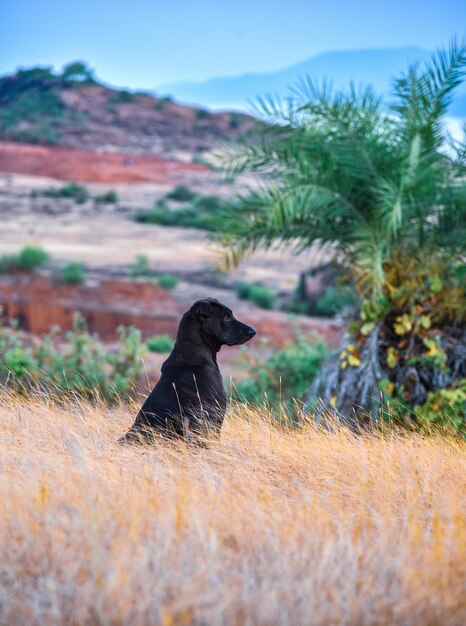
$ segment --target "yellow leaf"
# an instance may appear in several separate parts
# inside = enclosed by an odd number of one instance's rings
[[[353,354],[350,354],[348,358],[348,362],[350,366],[357,367],[360,365],[361,365],[361,361],[359,357]]]
[[[424,343],[428,349],[424,356],[427,357],[432,357],[436,356],[439,352],[439,347],[435,341],[433,339],[425,338]]]
[[[398,362],[399,358],[399,356],[397,351],[393,346],[389,346],[387,350],[386,356],[386,360],[387,364],[390,368],[394,368]]]
[[[343,361],[340,366],[342,368],[340,369],[345,369],[347,367],[348,363],[347,361]]]
[[[408,314],[404,314],[399,316],[395,319],[394,329],[396,334],[403,335],[412,330],[412,322]]]
[[[443,287],[443,282],[441,278],[437,275],[433,275],[431,279],[431,289],[433,293],[437,293],[441,291]]]
[[[337,396],[333,396],[330,398],[330,402],[332,406],[336,406]]]
[[[420,318],[420,322],[422,327],[425,329],[429,329],[431,326],[431,321],[430,317],[426,315],[422,315]]]
[[[346,351],[342,351],[340,354],[340,359],[345,359],[347,355],[347,352]]]
[[[363,335],[367,335],[374,329],[375,325],[375,323],[373,322],[366,322],[361,328],[361,332]]]

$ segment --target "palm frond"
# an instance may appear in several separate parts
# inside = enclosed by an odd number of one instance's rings
[[[464,79],[466,70],[466,48],[464,43],[458,43],[456,39],[452,39],[448,49],[438,49],[423,69],[419,63],[412,64],[408,69],[407,73],[398,78],[394,82],[393,88],[396,99],[390,106],[390,110],[399,116],[402,123],[403,134],[409,138],[419,132],[424,140],[431,148],[435,148],[444,141],[444,130],[442,126],[442,121],[451,103],[455,90]]]
[[[267,97],[257,102],[264,118],[256,135],[245,138],[230,154],[230,163],[233,170],[259,172],[263,186],[239,198],[240,216],[227,236],[236,261],[249,250],[272,245],[278,241],[299,250],[316,242],[321,246],[328,245],[351,264],[362,294],[379,293],[384,283],[384,270],[397,250],[421,250],[427,246],[446,247],[448,241],[455,250],[460,248],[458,233],[463,231],[454,220],[464,219],[466,197],[461,180],[466,167],[466,144],[456,144],[448,155],[443,118],[456,88],[464,76],[466,68],[466,51],[464,45],[453,41],[448,49],[437,52],[425,67],[414,63],[395,83],[396,101],[387,109],[370,87],[350,85],[349,92],[336,91],[330,81],[317,82],[304,77],[292,89],[289,98]]]

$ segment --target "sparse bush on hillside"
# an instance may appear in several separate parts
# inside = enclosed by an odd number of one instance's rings
[[[211,112],[205,109],[197,109],[195,112],[195,118],[199,120],[203,120],[208,119],[212,116]]]
[[[116,192],[117,191],[111,190],[103,194],[94,197],[95,202],[100,203],[117,203],[118,201],[118,196]]]
[[[66,184],[59,188],[50,187],[44,190],[34,190],[30,193],[32,198],[40,197],[63,198],[72,198],[76,203],[81,204],[85,202],[89,199],[89,194],[87,188],[83,185],[72,182]]]
[[[25,128],[21,128],[8,133],[8,138],[18,142],[37,144],[42,144],[55,145],[59,144],[62,137],[62,131],[52,122],[44,121],[26,129]]]
[[[85,125],[89,118],[87,114],[81,111],[74,109],[69,110],[70,124],[76,129],[82,129]]]
[[[115,105],[129,103],[133,102],[134,98],[134,94],[127,90],[115,90],[109,95],[108,100],[108,105]]]
[[[53,74],[51,68],[34,68],[27,70],[20,70],[13,76],[0,77],[0,136],[17,141],[36,143],[57,143],[60,139],[65,107],[59,96],[58,91],[60,84],[59,78]]]
[[[239,299],[244,300],[249,299],[251,291],[252,283],[242,282],[236,285],[236,293]]]
[[[198,195],[185,185],[178,185],[173,188],[173,190],[166,194],[165,198],[182,202],[188,202],[193,200]]]
[[[130,273],[132,278],[152,277],[153,273],[150,265],[149,258],[145,255],[138,255],[133,263],[130,267]]]
[[[170,210],[163,202],[163,206],[158,202],[154,208],[150,210],[143,210],[138,212],[135,216],[135,221],[142,223],[155,224],[165,226],[177,226],[181,224],[177,223],[182,220],[184,216],[182,209],[175,211]]]
[[[72,182],[64,185],[58,188],[54,187],[50,187],[43,190],[35,190],[31,191],[30,196],[32,198],[42,197],[59,198],[70,198],[79,204],[83,204],[90,199],[90,195],[86,187],[81,184]],[[115,190],[109,190],[109,191],[94,197],[94,201],[98,203],[116,203],[118,200],[118,196]]]
[[[276,299],[276,295],[268,288],[265,286],[257,285],[253,285],[250,293],[249,298],[253,303],[262,308],[267,309],[271,309],[274,307]]]
[[[70,262],[59,270],[61,281],[65,284],[80,284],[84,282],[85,276],[85,268],[83,264],[79,262]]]
[[[16,262],[16,257],[13,255],[4,255],[0,257],[0,274],[8,274],[12,272],[17,269]]]
[[[173,289],[177,286],[178,282],[179,282],[177,277],[170,274],[162,274],[157,277],[157,283],[163,288],[169,290]]]
[[[36,246],[28,246],[23,248],[15,258],[15,264],[18,269],[25,271],[32,271],[44,265],[49,259],[49,255],[43,248]]]
[[[200,196],[195,200],[194,207],[202,211],[212,212],[221,210],[224,205],[224,200],[218,196],[214,195],[206,195],[204,196]]]
[[[239,127],[241,124],[241,119],[240,117],[237,113],[233,112],[229,114],[229,126],[231,129],[235,129]]]
[[[167,226],[174,226],[195,228],[213,232],[220,232],[224,226],[226,221],[234,219],[234,215],[231,210],[228,202],[216,196],[210,196],[197,196],[191,204],[174,209],[169,208],[163,199],[157,201],[155,207],[148,211],[141,211],[135,216],[136,221]]]
[[[173,103],[173,99],[172,98],[167,96],[156,101],[155,105],[154,103],[154,108],[157,110],[163,110],[166,106],[168,104]]]
[[[131,396],[134,390],[134,384],[141,372],[143,348],[139,331],[133,328],[119,327],[119,348],[114,351],[106,351],[94,336],[88,332],[85,320],[79,314],[75,317],[73,330],[63,334],[58,331],[53,331],[37,344],[33,344],[19,331],[14,323],[6,325],[0,321],[0,383],[20,392],[36,388],[60,397],[66,393],[88,398],[112,401]],[[58,344],[63,345],[63,339],[66,339],[66,345],[59,349]]]
[[[356,305],[358,299],[354,289],[347,285],[327,287],[321,297],[317,301],[315,307],[315,314],[326,317],[332,317],[339,312],[349,307]]]
[[[20,250],[20,252],[16,255],[5,255],[0,258],[0,274],[5,274],[13,272],[16,270],[27,271],[33,271],[43,265],[48,261],[49,257],[48,253],[40,247],[28,246]]]
[[[146,342],[146,346],[150,351],[158,353],[168,353],[172,350],[174,343],[173,339],[168,335],[159,335],[148,339]]]
[[[96,83],[94,72],[85,62],[79,61],[74,61],[64,66],[61,76],[61,81],[67,85],[84,84],[91,84]]]
[[[276,300],[276,296],[270,289],[265,286],[243,282],[236,285],[236,293],[240,299],[246,299],[251,301],[258,306],[265,309],[271,309],[274,307]]]

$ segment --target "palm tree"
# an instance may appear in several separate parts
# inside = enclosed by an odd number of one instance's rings
[[[237,211],[242,213],[224,236],[227,264],[237,264],[247,252],[279,242],[298,251],[317,244],[335,257],[350,273],[363,302],[358,320],[352,324],[346,343],[351,345],[331,363],[313,387],[310,397],[323,396],[323,407],[330,402],[344,419],[354,422],[368,412],[374,415],[383,385],[406,406],[422,406],[437,389],[449,389],[466,375],[465,364],[458,366],[458,351],[466,350],[464,333],[465,303],[460,277],[466,238],[466,143],[453,140],[448,133],[445,117],[455,91],[466,73],[466,46],[453,41],[448,48],[437,51],[425,66],[415,63],[393,83],[393,99],[388,105],[369,87],[357,89],[353,84],[347,93],[337,91],[326,81],[319,85],[309,79],[301,80],[285,101],[277,97],[262,98],[256,106],[263,120],[257,135],[234,148],[228,156],[231,171],[253,171],[262,173],[263,186],[240,197]],[[429,341],[437,341],[438,363],[428,363]],[[446,350],[448,363],[440,363]],[[419,366],[413,367],[415,357],[420,359]],[[409,383],[415,369],[415,384]]]

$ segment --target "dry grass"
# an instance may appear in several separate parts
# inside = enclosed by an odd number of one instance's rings
[[[0,623],[10,625],[160,625],[164,626],[265,625],[387,625],[458,626],[466,621],[465,445],[457,441],[396,435],[355,437],[348,433],[315,432],[311,427],[300,433],[277,431],[262,416],[243,413],[227,419],[220,445],[208,450],[191,450],[182,445],[158,445],[151,449],[121,448],[114,441],[133,420],[129,410],[97,408],[77,403],[67,411],[47,403],[45,399],[28,402],[0,397]]]

